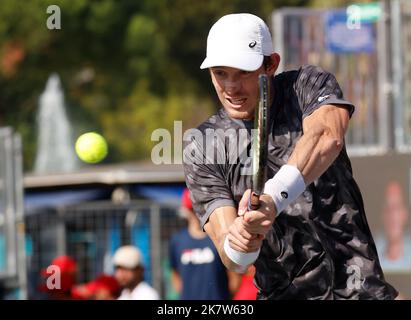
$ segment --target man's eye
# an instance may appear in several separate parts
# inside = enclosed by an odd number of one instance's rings
[[[215,73],[215,75],[221,77],[225,75],[225,72],[221,70],[217,70],[213,73]]]

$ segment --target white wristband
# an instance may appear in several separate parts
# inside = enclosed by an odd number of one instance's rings
[[[304,192],[306,186],[302,175],[298,168],[294,166],[286,164],[282,166],[275,176],[267,181],[264,188],[264,193],[268,194],[272,197],[276,207],[278,215],[292,202]]]
[[[235,263],[243,267],[246,267],[251,264],[255,262],[255,261],[258,257],[260,252],[260,249],[257,251],[249,253],[245,253],[241,252],[235,250],[230,247],[228,237],[226,237],[224,243],[224,250],[228,258]]]

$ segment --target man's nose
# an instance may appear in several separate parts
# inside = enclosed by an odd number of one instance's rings
[[[237,79],[227,79],[225,83],[225,91],[230,94],[235,93],[241,89],[241,81],[240,81]]]

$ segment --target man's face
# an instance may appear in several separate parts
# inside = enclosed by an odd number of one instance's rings
[[[405,226],[407,221],[408,213],[403,199],[401,193],[392,193],[387,197],[386,202],[384,216],[384,223],[386,231],[386,234],[390,241],[396,241],[400,240],[403,236]]]
[[[214,67],[210,69],[212,81],[220,101],[231,118],[240,119],[252,119],[254,114],[254,110],[257,105],[259,97],[258,75],[264,71],[262,67],[255,71],[251,72],[241,70],[229,67]]]
[[[275,74],[280,62],[280,57],[277,53],[273,53],[257,70],[251,72],[229,67],[222,66],[218,67],[211,67],[210,70],[212,81],[220,101],[230,117],[236,119],[251,120],[254,116],[254,110],[258,104],[259,96],[259,85],[258,76],[263,73],[267,74],[269,78]]]
[[[119,267],[116,267],[114,275],[117,281],[120,285],[121,287],[126,288],[132,288],[135,284],[139,282],[139,280],[141,272],[140,268],[133,269],[129,269],[118,266]]]
[[[254,110],[258,104],[259,96],[259,85],[258,78],[259,74],[266,72],[265,68],[262,66],[255,71],[250,72],[228,67],[212,67],[210,70],[212,81],[220,101],[231,118],[240,119],[252,119],[254,115]]]

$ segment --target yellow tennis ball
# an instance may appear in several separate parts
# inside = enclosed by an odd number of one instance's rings
[[[103,136],[97,133],[93,132],[87,132],[89,133],[82,134],[77,140],[75,145],[75,149],[78,156],[82,161],[89,163],[97,163],[103,160],[107,155],[108,151],[108,147],[106,141]]]

